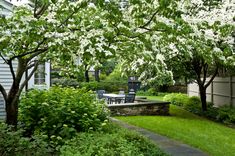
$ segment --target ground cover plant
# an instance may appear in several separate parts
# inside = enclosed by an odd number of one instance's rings
[[[165,156],[167,155],[148,140],[145,137],[141,136],[135,132],[131,132],[122,128],[118,126],[110,125],[110,127],[105,131],[101,133],[100,132],[90,133],[80,133],[71,140],[67,142],[66,143],[60,150],[62,156],[89,156],[93,155],[104,156],[137,156],[135,155],[142,156]]]
[[[23,129],[20,129],[16,131],[12,131],[12,127],[8,127],[5,123],[0,122],[0,155],[3,156],[33,156],[31,155],[38,156],[47,156],[54,155],[56,151],[47,141],[46,142],[47,136],[43,135],[37,135],[29,137],[24,137],[23,134]]]
[[[169,137],[180,141],[193,146],[202,150],[213,156],[222,156],[220,155],[229,156],[234,155],[235,151],[235,143],[233,138],[235,138],[235,130],[223,125],[198,116],[191,113],[175,105],[170,105],[170,112],[171,116],[143,116],[121,117],[116,117],[119,119],[129,123],[149,130]],[[151,97],[152,101],[154,99],[158,100],[158,97],[155,98]]]
[[[0,155],[3,156],[41,156],[55,156],[59,155],[64,156],[89,156],[93,155],[104,156],[136,156],[134,155],[143,156],[167,156],[167,154],[162,151],[146,138],[140,135],[135,132],[131,132],[120,127],[116,125],[109,123],[107,125],[103,130],[98,132],[93,131],[77,133],[74,135],[72,139],[67,139],[63,141],[66,142],[62,145],[57,145],[55,146],[54,142],[48,142],[48,139],[46,135],[40,135],[29,137],[23,136],[23,128],[16,131],[12,131],[6,124],[0,122]]]

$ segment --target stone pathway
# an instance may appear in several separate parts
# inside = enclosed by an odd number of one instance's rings
[[[123,127],[132,130],[134,130],[149,138],[151,140],[156,144],[158,145],[158,147],[165,151],[167,153],[173,156],[209,156],[209,155],[197,149],[185,144],[179,142],[171,139],[167,137],[154,133],[151,132],[142,128],[141,128],[127,124],[121,121],[114,118],[111,118],[111,121],[118,124]]]

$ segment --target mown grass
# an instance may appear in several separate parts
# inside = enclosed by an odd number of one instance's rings
[[[119,119],[126,122],[149,130],[153,132],[164,135],[192,146],[200,149],[213,156],[231,156],[235,155],[235,129],[230,128],[223,125],[198,116],[184,110],[176,106],[172,105],[170,107],[170,112],[171,116],[142,116],[120,117],[116,117]],[[151,96],[147,99],[156,100],[162,100],[162,97],[155,97]]]

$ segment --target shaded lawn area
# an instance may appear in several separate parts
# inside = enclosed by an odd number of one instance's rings
[[[171,104],[170,108],[170,112],[171,116],[140,116],[120,117],[116,117],[116,118],[126,122],[149,130],[169,137],[182,142],[193,146],[202,150],[211,155],[216,156],[230,156],[235,155],[235,129],[230,128],[223,125],[195,115],[180,108]],[[163,97],[155,97],[151,96],[147,99],[156,100],[161,100]]]

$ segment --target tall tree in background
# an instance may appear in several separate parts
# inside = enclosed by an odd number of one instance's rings
[[[207,111],[206,98],[206,90],[217,74],[220,67],[234,67],[235,63],[234,56],[234,38],[231,36],[234,31],[235,2],[230,0],[216,1],[183,1],[185,0],[177,1],[151,1],[151,5],[148,1],[140,1],[129,1],[129,4],[126,10],[124,10],[126,17],[132,24],[132,28],[129,32],[135,32],[135,35],[127,36],[138,41],[133,42],[137,44],[138,49],[133,48],[131,52],[135,55],[130,54],[124,59],[124,64],[125,70],[133,70],[137,73],[139,73],[141,79],[148,83],[158,83],[160,84],[172,82],[173,75],[171,70],[177,67],[182,71],[183,68],[185,73],[197,82],[199,88],[203,111]],[[209,81],[205,80],[209,77]]]

